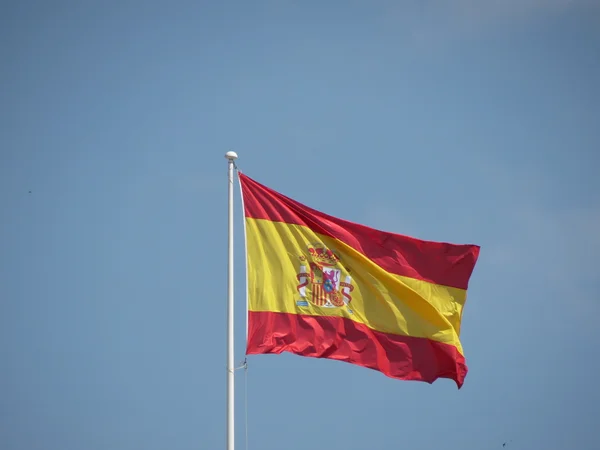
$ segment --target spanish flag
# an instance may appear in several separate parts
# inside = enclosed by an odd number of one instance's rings
[[[440,377],[454,380],[459,388],[463,385],[467,370],[463,349],[459,340],[462,314],[469,280],[479,255],[479,246],[432,242],[377,230],[316,211],[239,173],[246,228],[248,317],[247,354],[276,354],[287,352],[307,357],[335,359],[377,370],[392,378],[433,382]]]

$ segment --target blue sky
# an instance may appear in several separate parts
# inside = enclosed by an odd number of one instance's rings
[[[376,372],[338,362],[286,355],[249,357],[248,379],[249,448],[267,450],[318,448],[501,449],[599,449],[597,415],[600,402],[598,349],[600,222],[600,8],[592,0],[370,1],[152,1],[4,2],[0,16],[0,387],[0,446],[7,450],[223,449],[225,433],[225,400],[227,149],[238,151],[240,168],[253,178],[314,208],[371,226],[431,240],[479,244],[483,249],[470,286],[461,335],[470,371],[460,392],[449,379],[430,384],[392,380]],[[236,191],[236,361],[244,357],[244,260],[239,195]],[[237,374],[237,445],[244,449],[244,377]]]

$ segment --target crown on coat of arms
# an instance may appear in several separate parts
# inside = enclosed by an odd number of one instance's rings
[[[333,252],[325,247],[321,244],[310,244],[307,246],[311,257],[315,263],[322,265],[329,266],[335,266],[339,261],[339,257]]]

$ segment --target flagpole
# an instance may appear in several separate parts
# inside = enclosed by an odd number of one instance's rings
[[[234,238],[233,229],[233,206],[234,166],[234,162],[238,155],[232,151],[228,151],[225,156],[228,161],[228,176],[229,180],[228,191],[228,291],[227,318],[227,450],[234,450],[234,378],[234,279],[233,275],[234,269],[233,238]]]

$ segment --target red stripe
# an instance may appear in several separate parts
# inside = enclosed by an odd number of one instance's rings
[[[317,233],[338,239],[360,252],[388,272],[446,286],[467,289],[469,280],[479,255],[480,247],[476,245],[460,245],[422,240],[398,234],[376,230],[372,228],[334,217],[310,208],[255,181],[244,174],[240,174],[246,218],[264,219],[273,221],[305,226]]]
[[[432,383],[439,378],[447,378],[455,381],[460,390],[468,370],[464,358],[454,346],[423,338],[396,335],[375,331],[364,325],[345,318],[328,316],[315,316],[270,312],[257,312],[249,311],[249,330],[246,354],[276,354],[287,352],[307,357],[333,359],[347,362],[376,370],[392,378],[420,381]]]

